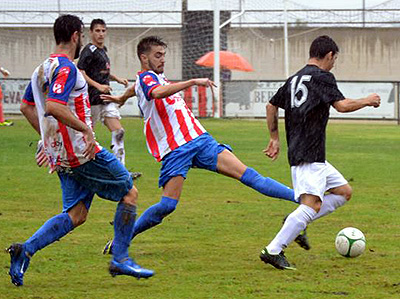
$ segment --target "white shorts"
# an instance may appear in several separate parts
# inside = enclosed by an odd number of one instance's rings
[[[324,193],[330,189],[344,185],[348,183],[347,181],[339,171],[332,166],[329,162],[325,161],[325,163],[318,162],[312,163],[303,163],[300,165],[291,167],[292,181],[295,194],[295,200],[299,202],[301,194],[308,194],[318,196],[323,201]]]
[[[91,110],[93,125],[100,120],[104,125],[104,117],[121,119],[120,113],[117,107],[117,103],[108,103],[110,104],[103,105],[103,104],[91,106]]]

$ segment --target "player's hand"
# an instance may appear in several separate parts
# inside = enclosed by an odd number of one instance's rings
[[[104,93],[109,94],[112,90],[111,86],[108,85],[100,84],[97,89],[102,93]]]
[[[43,142],[42,140],[39,140],[37,146],[37,150],[35,156],[36,162],[39,167],[43,167],[42,166],[46,167],[49,165],[49,161],[47,155],[45,154]]]
[[[119,104],[119,107],[123,106],[125,104],[126,100],[125,100],[120,96],[116,96],[105,94],[103,94],[99,97],[104,101],[102,102],[108,103],[113,102]]]
[[[95,155],[95,150],[96,144],[92,130],[91,130],[88,126],[86,130],[82,132],[84,136],[86,143],[86,147],[83,153],[84,157],[90,160],[94,159]]]
[[[280,144],[279,140],[275,139],[271,139],[266,149],[263,150],[264,154],[268,157],[272,159],[273,161],[277,159],[279,155],[280,148]]]
[[[371,106],[375,107],[376,108],[380,106],[381,99],[379,95],[375,93],[371,94],[367,97],[368,101],[368,105]]]
[[[118,83],[124,85],[126,89],[128,87],[129,83],[127,79],[125,78],[118,78],[117,81]]]
[[[193,79],[193,81],[194,85],[210,87],[216,87],[216,84],[211,80],[207,78],[195,78],[197,79]]]

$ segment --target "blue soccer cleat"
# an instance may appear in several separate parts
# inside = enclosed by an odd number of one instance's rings
[[[19,286],[23,286],[23,277],[30,263],[30,259],[26,252],[23,244],[15,243],[5,250],[10,254],[11,259],[11,263],[9,273],[11,277],[11,281],[14,285]]]
[[[146,279],[154,275],[154,271],[143,268],[134,262],[131,258],[127,258],[121,262],[118,262],[114,260],[112,260],[110,264],[109,269],[110,274],[114,277],[117,275],[127,275],[135,277],[139,279],[141,278],[145,278]]]

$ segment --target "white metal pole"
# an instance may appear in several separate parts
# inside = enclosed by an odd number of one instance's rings
[[[221,116],[220,81],[220,0],[214,0],[214,27],[213,32],[214,36],[213,40],[214,52],[214,83],[218,86],[215,89],[215,109],[214,118],[220,118]]]
[[[284,0],[284,61],[285,77],[288,78],[289,76],[289,51],[288,46],[289,48],[288,41],[288,24],[287,5],[287,0]]]

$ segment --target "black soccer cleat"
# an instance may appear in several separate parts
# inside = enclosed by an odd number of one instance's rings
[[[260,258],[264,263],[269,264],[270,264],[276,268],[282,270],[296,270],[296,268],[289,263],[285,256],[283,251],[276,255],[269,254],[266,248],[261,251]]]
[[[301,247],[306,250],[310,250],[311,246],[310,246],[306,232],[306,230],[303,231],[303,232],[298,235],[294,241]]]
[[[131,175],[134,181],[135,180],[136,180],[142,176],[142,173],[140,172],[129,172]]]

